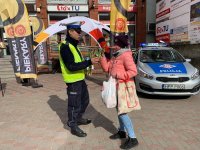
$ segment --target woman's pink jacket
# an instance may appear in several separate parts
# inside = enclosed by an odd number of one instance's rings
[[[106,59],[106,57],[102,57],[100,60],[101,65],[104,71],[110,73],[111,76],[119,80],[128,80],[133,77],[137,75],[137,69],[135,64],[133,60],[132,53],[132,52],[133,51],[130,50],[126,51],[120,55],[116,57],[112,57],[112,59]]]

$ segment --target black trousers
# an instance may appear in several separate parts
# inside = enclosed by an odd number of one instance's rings
[[[82,117],[89,103],[89,95],[88,91],[87,86],[84,80],[73,83],[67,83],[67,87],[68,103],[68,123],[67,123],[70,128],[73,128],[77,126],[77,120]]]

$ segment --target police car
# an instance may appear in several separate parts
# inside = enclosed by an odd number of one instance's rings
[[[179,52],[172,48],[167,46],[165,43],[146,43],[148,44],[142,43],[140,49],[134,53],[134,59],[138,69],[138,74],[135,78],[136,88],[138,92],[155,95],[181,96],[189,96],[198,94],[200,90],[200,79],[199,70],[190,64],[190,59],[185,59]]]

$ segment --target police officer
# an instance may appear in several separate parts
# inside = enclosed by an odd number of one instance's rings
[[[71,24],[67,26],[67,34],[66,41],[63,42],[60,47],[60,55],[59,57],[62,74],[64,81],[65,82],[67,86],[68,104],[68,120],[67,124],[71,129],[71,133],[79,137],[84,137],[88,135],[82,130],[77,126],[80,125],[86,125],[92,122],[91,121],[91,120],[82,117],[89,103],[89,95],[86,83],[85,82],[85,69],[95,63],[99,63],[99,58],[95,57],[88,60],[84,60],[77,46],[79,42],[81,31],[80,24],[75,23],[77,24]]]

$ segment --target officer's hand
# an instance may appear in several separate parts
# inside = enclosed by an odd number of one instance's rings
[[[93,64],[99,63],[99,58],[97,57],[93,57],[95,58],[91,58],[92,65]]]

